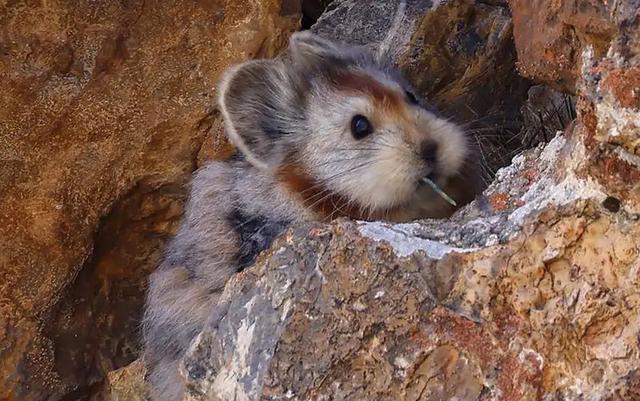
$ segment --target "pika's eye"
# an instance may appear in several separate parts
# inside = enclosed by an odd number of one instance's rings
[[[357,140],[363,139],[364,138],[373,132],[373,128],[371,124],[367,118],[361,115],[355,115],[351,121],[351,129],[353,137]]]
[[[409,102],[412,104],[417,105],[419,104],[419,102],[417,98],[412,92],[407,90],[405,93]]]

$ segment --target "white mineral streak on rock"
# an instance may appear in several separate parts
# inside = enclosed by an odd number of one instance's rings
[[[640,138],[640,111],[629,108],[619,106],[617,100],[606,91],[602,91],[600,86],[601,82],[599,79],[597,86],[592,88],[587,88],[587,91],[593,91],[602,98],[595,103],[595,112],[597,119],[597,130],[598,136],[604,137],[609,136],[614,138],[619,136],[634,137]],[[582,57],[583,59],[582,74],[583,78],[586,82],[590,82],[590,71],[588,67],[593,64],[593,49],[589,46],[583,53]],[[625,152],[621,149],[616,149],[616,152],[620,158],[631,164],[640,166],[640,162],[638,156]],[[613,53],[613,49],[610,48],[608,54],[609,59],[614,61],[618,68],[624,68],[624,58],[619,54]],[[636,91],[636,88],[629,88],[629,90]]]
[[[392,22],[388,33],[378,48],[378,57],[381,58],[388,57],[392,43],[407,43],[409,39],[410,35],[414,30],[407,27],[407,23],[411,24],[411,22],[407,22],[405,13],[406,5],[406,0],[400,0],[396,9],[396,13]]]
[[[217,375],[213,385],[213,394],[216,394],[219,398],[227,400],[250,401],[249,397],[239,383],[238,378],[232,369],[225,368]]]
[[[554,177],[554,170],[559,167],[556,164],[562,152],[568,150],[569,145],[565,138],[559,133],[554,139],[541,150],[537,159],[540,178],[530,186],[526,192],[521,196],[522,206],[512,211],[507,218],[513,225],[515,229],[525,223],[527,217],[551,205],[563,206],[582,199],[593,199],[598,202],[604,200],[607,195],[594,180],[579,177],[574,173],[579,169],[579,164],[585,160],[585,148],[581,145],[571,145],[572,158],[563,158],[564,165],[562,167],[568,173],[558,182]],[[385,241],[390,244],[396,254],[402,258],[421,250],[425,252],[430,258],[439,259],[452,252],[462,253],[474,251],[478,248],[462,248],[451,246],[441,242],[423,238],[417,235],[420,226],[414,223],[402,224],[391,224],[379,222],[359,222],[358,228],[361,235],[376,241]],[[525,164],[526,156],[520,155],[514,158],[512,165],[499,170],[497,174],[497,181],[510,181],[510,177],[515,177]],[[485,247],[496,243],[488,238]]]
[[[540,353],[535,351],[535,350],[528,348],[525,347],[520,351],[518,355],[518,359],[520,363],[524,363],[525,362],[527,358],[532,357],[538,364],[541,369],[544,365],[544,358]]]
[[[604,98],[602,102],[596,103],[596,114],[598,122],[597,127],[598,133],[615,137],[626,134],[626,135],[633,134],[640,136],[640,112],[631,109],[619,107],[611,103],[611,99]]]
[[[630,164],[635,166],[640,167],[640,156],[637,156],[626,151],[621,148],[616,148],[615,151],[616,155],[622,160]],[[639,142],[640,140],[640,132],[639,130],[638,134]],[[638,121],[640,121],[640,115],[638,115]]]
[[[224,399],[243,401],[251,401],[250,395],[246,393],[245,388],[241,383],[242,377],[249,377],[250,373],[249,359],[251,352],[250,347],[253,342],[255,323],[249,323],[245,317],[237,331],[235,351],[231,363],[225,366],[216,377],[212,387],[213,393]],[[247,316],[251,316],[251,310],[256,301],[254,296],[245,306],[247,310]],[[250,388],[257,388],[257,383],[254,383]]]
[[[430,258],[439,259],[452,252],[470,252],[475,250],[475,248],[460,248],[454,247],[435,241],[418,237],[411,233],[420,226],[414,223],[393,225],[381,222],[359,222],[358,228],[361,235],[376,241],[385,241],[392,247],[396,255],[400,257],[405,257],[421,250],[425,252]]]
[[[509,214],[509,221],[518,225],[522,225],[526,217],[550,205],[562,206],[581,199],[594,199],[601,202],[607,195],[601,190],[601,186],[591,179],[584,179],[576,176],[575,172],[581,162],[585,160],[585,151],[583,145],[577,145],[572,148],[571,158],[564,159],[574,164],[567,164],[563,168],[567,173],[561,181],[555,183],[553,175],[554,163],[560,155],[561,151],[566,150],[566,139],[562,135],[557,135],[544,149],[539,157],[540,179],[534,183],[520,199],[524,204]]]

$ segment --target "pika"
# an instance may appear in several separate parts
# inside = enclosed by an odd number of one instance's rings
[[[236,157],[204,166],[194,176],[181,228],[169,245],[161,264],[151,276],[143,321],[144,357],[150,372],[151,395],[155,401],[176,401],[182,399],[184,387],[179,374],[179,362],[192,341],[202,329],[230,276],[251,264],[259,252],[267,248],[275,237],[291,224],[308,220],[327,221],[339,216],[367,220],[377,219],[400,222],[419,218],[442,217],[452,214],[454,207],[435,190],[441,188],[459,204],[471,201],[476,183],[473,153],[462,128],[427,109],[399,73],[363,48],[333,42],[307,32],[292,34],[286,58],[250,61],[231,68],[223,76],[219,86],[218,101],[227,134],[239,151]]]

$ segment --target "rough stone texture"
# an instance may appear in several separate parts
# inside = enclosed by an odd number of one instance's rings
[[[640,398],[640,131],[640,35],[639,0],[596,1],[511,0],[520,70],[527,76],[577,95],[578,120],[549,144],[514,159],[481,198],[449,220],[397,225],[343,221],[291,229],[252,267],[232,279],[207,328],[200,334],[182,368],[192,400],[217,399],[363,400],[636,401]],[[185,182],[194,167],[215,156],[219,147],[221,128],[211,108],[215,78],[228,63],[252,56],[273,54],[295,23],[296,2],[257,2],[124,3],[0,4],[0,80],[8,83],[0,101],[0,299],[0,400],[80,399],[104,373],[131,360],[135,343],[132,339],[144,276],[154,267],[164,238],[173,231],[181,213]],[[420,93],[455,111],[469,103],[483,119],[497,108],[506,117],[520,110],[527,84],[512,78],[511,24],[503,1],[408,1],[400,30],[392,30],[397,2],[359,2],[344,0],[335,2],[314,29],[326,35],[388,48],[403,70],[416,82]],[[127,368],[110,373],[94,400],[144,398],[139,361]],[[380,42],[392,31],[390,46]]]
[[[489,177],[499,168],[507,164],[514,155],[522,150],[522,142],[514,138],[521,128],[521,107],[526,99],[529,83],[518,75],[515,66],[515,49],[513,43],[511,15],[505,5],[492,5],[482,1],[458,0],[444,2],[423,0],[388,1],[336,0],[311,29],[326,37],[367,46],[391,58],[423,97],[429,100],[439,111],[464,125],[473,135],[484,166]]]
[[[198,162],[224,150],[209,133],[216,135],[214,107],[215,83],[222,69],[231,64],[255,56],[271,56],[286,43],[287,35],[299,25],[299,2],[267,0],[177,2],[111,1],[0,2],[0,190],[0,399],[9,400],[78,399],[107,372],[131,361],[137,354],[138,323],[146,276],[156,265],[165,238],[175,230],[182,211],[186,183]]]
[[[600,56],[594,47],[586,47],[581,54],[581,79],[578,86],[580,97],[578,108],[582,115],[581,123],[576,130],[583,137],[587,152],[586,156],[591,162],[583,168],[582,174],[593,177],[612,196],[621,201],[623,207],[637,213],[640,209],[640,1],[618,1],[614,9],[610,10],[611,17],[617,24],[617,33],[611,42],[605,56]]]
[[[511,166],[501,170],[485,193],[449,220],[394,224],[340,220],[330,224],[292,228],[258,259],[256,265],[231,279],[221,302],[185,359],[181,370],[189,387],[189,400],[256,400],[265,399],[320,400],[621,401],[640,400],[640,114],[636,73],[640,64],[640,21],[637,1],[618,1],[608,18],[613,30],[596,49],[589,41],[571,44],[576,56],[575,85],[578,119],[550,142],[515,158]],[[544,15],[563,1],[533,2]],[[593,1],[573,1],[578,10],[588,10]]]
[[[255,267],[235,276],[225,290],[223,304],[194,345],[182,369],[189,384],[190,400],[255,400],[262,399],[327,400],[331,399],[360,400],[636,400],[638,384],[637,368],[640,363],[640,257],[638,216],[624,211],[613,213],[600,204],[607,196],[596,183],[556,174],[562,165],[573,167],[571,156],[583,145],[558,137],[550,145],[518,158],[515,165],[503,171],[483,198],[446,223],[433,222],[396,225],[342,221],[326,226],[298,227],[280,239]],[[503,193],[506,202],[495,201]]]
[[[588,0],[510,0],[514,23],[514,34],[518,55],[518,68],[524,76],[543,82],[572,93],[577,93],[577,84],[581,74],[582,54],[587,47],[592,47],[596,57],[601,57],[608,51],[611,41],[620,34],[632,29],[637,20],[640,3],[636,0],[610,1]],[[635,38],[635,46],[639,46]]]
[[[148,394],[147,385],[145,381],[146,369],[142,360],[137,360],[125,367],[108,373],[103,385],[100,390],[91,397],[91,401],[148,401]]]

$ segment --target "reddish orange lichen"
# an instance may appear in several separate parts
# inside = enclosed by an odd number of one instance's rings
[[[489,201],[492,208],[497,211],[503,211],[507,209],[509,204],[509,194],[502,192],[496,192],[489,197]]]
[[[634,68],[612,70],[602,81],[601,88],[613,95],[622,107],[640,109],[640,67],[632,67]]]

